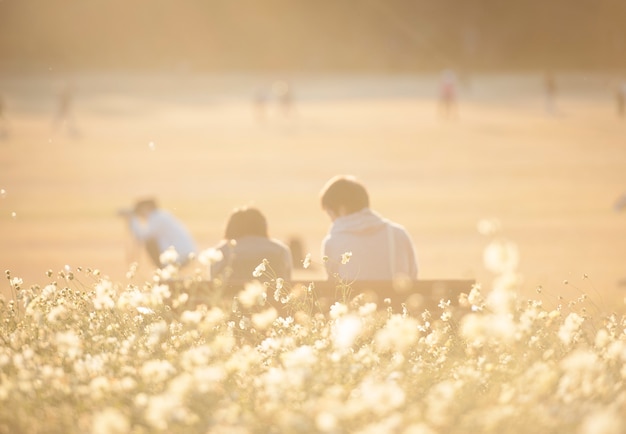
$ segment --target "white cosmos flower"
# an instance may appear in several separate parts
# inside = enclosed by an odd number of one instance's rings
[[[144,382],[154,384],[161,383],[167,379],[176,372],[174,367],[168,360],[153,359],[147,361],[141,366],[140,371],[141,376]]]
[[[266,264],[269,262],[265,259],[263,259],[263,260],[255,269],[252,274],[254,278],[255,277],[261,277],[266,270]]]
[[[483,253],[483,259],[485,267],[490,271],[497,274],[501,274],[514,271],[518,267],[519,261],[519,252],[516,244],[507,240],[500,239],[492,241],[485,249]]]
[[[246,283],[244,289],[238,293],[237,298],[241,305],[246,308],[250,308],[257,305],[263,305],[265,301],[267,296],[266,289],[264,285],[257,281],[255,281]]]
[[[311,263],[311,254],[309,253],[307,253],[303,261],[303,267],[304,269],[308,269],[310,267]]]
[[[173,246],[170,246],[164,251],[160,254],[159,259],[162,265],[172,265],[177,263],[179,256],[178,252],[176,250]]]
[[[74,359],[82,354],[82,342],[80,337],[75,331],[71,330],[61,332],[57,332],[55,336],[55,341],[60,353],[65,354],[69,359]]]
[[[93,417],[91,434],[125,434],[130,432],[131,425],[127,416],[119,409],[111,407],[107,407],[96,412]]]
[[[339,302],[335,302],[330,308],[330,316],[332,319],[336,319],[348,312],[348,307],[344,304]]]
[[[116,295],[113,285],[110,281],[106,280],[102,280],[96,284],[95,289],[95,297],[93,301],[94,307],[96,310],[111,309],[115,307],[115,303],[114,299]]]
[[[581,326],[585,319],[577,314],[577,313],[573,312],[566,317],[557,334],[559,338],[563,344],[568,345],[572,343],[576,339]]]
[[[404,317],[399,314],[393,314],[387,321],[384,327],[378,330],[374,338],[375,347],[381,351],[386,351],[403,352],[416,342],[418,337],[418,331],[419,323],[414,317]]]
[[[356,339],[362,331],[362,322],[359,316],[353,315],[344,315],[335,320],[332,326],[332,338],[335,347],[339,349],[347,349],[351,347]]]
[[[274,307],[270,307],[262,312],[253,314],[251,318],[253,324],[255,328],[260,330],[264,330],[268,329],[277,317],[278,313]]]
[[[201,252],[198,256],[198,260],[202,265],[208,266],[212,264],[217,263],[223,260],[223,254],[221,250],[213,248],[209,248]]]

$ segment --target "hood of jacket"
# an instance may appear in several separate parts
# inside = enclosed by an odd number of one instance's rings
[[[375,233],[384,229],[386,226],[387,221],[369,208],[366,208],[354,213],[336,218],[331,228],[331,234],[354,234],[365,235]]]

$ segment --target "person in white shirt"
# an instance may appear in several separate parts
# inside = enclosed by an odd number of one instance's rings
[[[380,216],[369,208],[369,196],[364,186],[351,176],[338,176],[328,180],[321,193],[321,204],[323,209],[329,216],[332,222],[330,229],[322,244],[322,254],[326,260],[325,265],[329,279],[337,278],[349,281],[362,280],[391,280],[395,278],[417,279],[418,270],[414,246],[409,234],[403,227]]]
[[[120,213],[127,217],[131,232],[138,241],[143,243],[152,262],[158,267],[164,266],[161,255],[172,247],[177,255],[175,262],[181,266],[187,263],[196,252],[196,246],[192,237],[183,224],[170,213],[158,207],[155,199],[145,199],[137,202],[133,210]]]

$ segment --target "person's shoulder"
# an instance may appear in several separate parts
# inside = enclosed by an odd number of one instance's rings
[[[214,245],[213,249],[218,250],[222,250],[228,247],[228,246],[230,242],[229,240],[222,239],[224,240],[220,240],[218,243]]]
[[[405,226],[401,224],[394,221],[388,220],[387,219],[387,224],[391,227],[394,232],[400,236],[403,236],[410,239],[410,236],[408,231]]]
[[[283,250],[290,251],[290,249],[288,245],[282,241],[278,239],[274,238],[268,238],[269,243],[270,243],[278,248]]]

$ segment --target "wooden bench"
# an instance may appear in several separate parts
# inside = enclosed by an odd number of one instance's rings
[[[392,282],[388,281],[357,281],[345,286],[332,281],[299,281],[285,282],[283,294],[290,294],[292,302],[285,304],[274,299],[275,286],[271,284],[267,290],[267,302],[282,313],[293,313],[298,307],[327,313],[331,305],[337,301],[349,303],[357,296],[362,298],[363,302],[373,302],[381,309],[391,308],[395,312],[400,313],[405,309],[410,315],[419,315],[426,309],[432,312],[441,312],[440,301],[449,302],[451,306],[458,307],[458,299],[461,293],[469,294],[476,281],[469,279],[430,279],[424,280]],[[187,305],[191,307],[200,304],[232,303],[233,298],[244,288],[245,284],[215,285],[212,281],[202,280],[192,280],[190,281],[171,281],[167,283],[174,296],[183,292],[187,293],[189,297]]]

